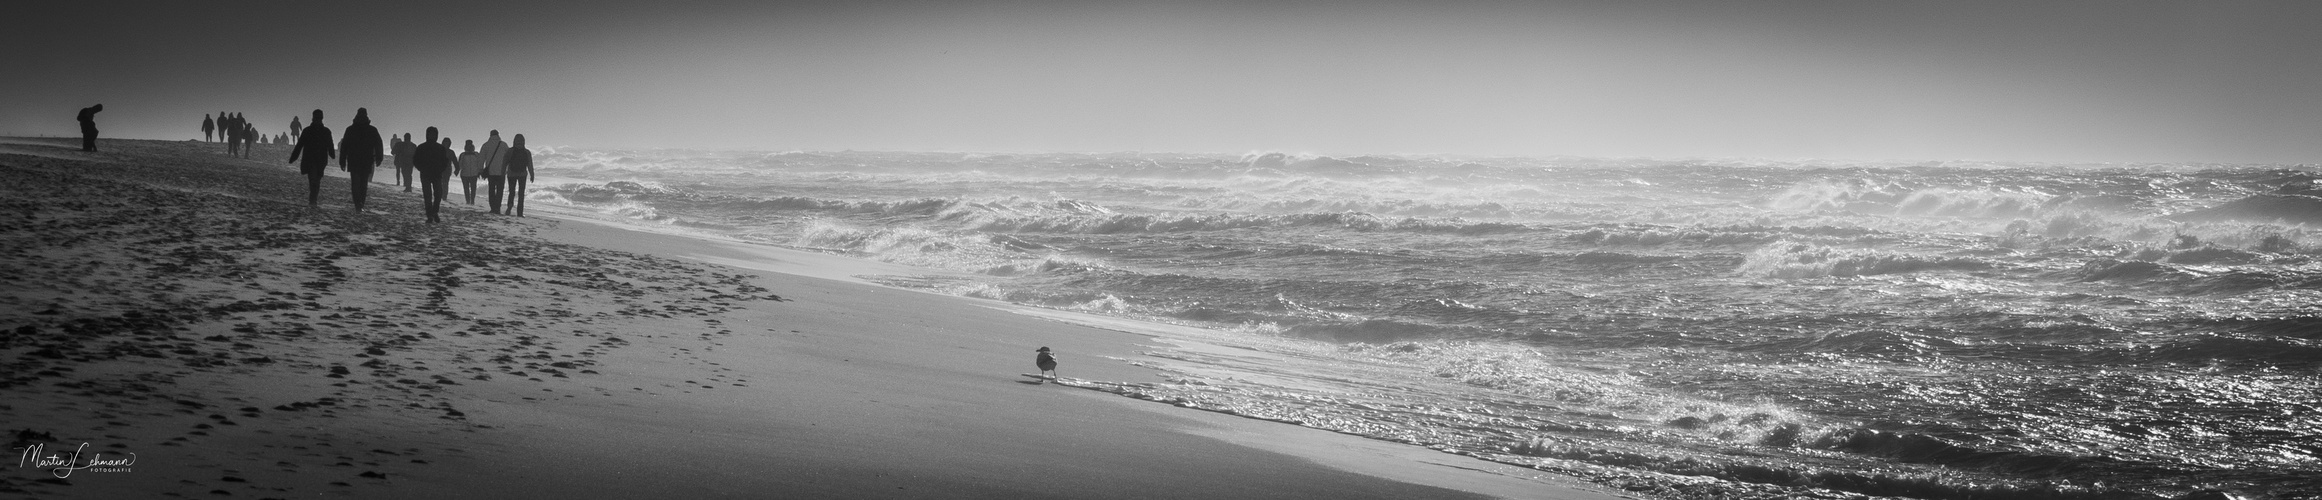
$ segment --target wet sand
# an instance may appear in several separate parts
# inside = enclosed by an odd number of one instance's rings
[[[440,224],[421,224],[417,195],[390,186],[392,167],[374,176],[370,214],[348,211],[345,177],[333,169],[318,210],[304,207],[304,185],[281,146],[262,146],[247,160],[226,158],[215,143],[105,140],[94,154],[65,139],[0,139],[0,329],[0,424],[12,444],[114,460],[136,454],[127,471],[80,470],[58,480],[49,469],[19,466],[0,474],[0,496],[42,498],[199,497],[497,498],[715,496],[773,498],[1613,498],[1571,480],[1414,447],[1164,405],[1025,377],[1036,346],[1059,349],[1066,379],[1158,384],[1154,372],[1134,366],[1154,338],[1021,314],[1005,304],[876,287],[846,277],[898,271],[851,259],[544,217],[505,218],[462,203],[455,187]]]

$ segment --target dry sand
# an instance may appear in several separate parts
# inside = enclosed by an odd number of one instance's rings
[[[260,146],[249,160],[226,158],[216,143],[105,140],[94,154],[65,139],[0,139],[0,308],[0,423],[12,445],[110,460],[136,456],[127,471],[80,470],[65,478],[21,463],[0,473],[0,496],[39,498],[219,497],[224,498],[617,498],[719,496],[758,498],[1615,498],[1567,479],[1414,447],[1158,404],[1026,378],[1034,346],[1059,348],[1066,379],[1154,384],[1156,374],[1131,364],[1154,338],[1020,314],[1003,304],[870,286],[847,277],[911,271],[846,258],[562,220],[494,216],[451,198],[441,225],[421,224],[416,195],[375,183],[370,214],[349,212],[343,173],[325,182],[324,209],[305,209],[303,186],[280,146]]]

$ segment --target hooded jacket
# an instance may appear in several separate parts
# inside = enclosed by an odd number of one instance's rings
[[[376,166],[384,160],[384,147],[382,138],[367,116],[367,110],[359,109],[351,124],[345,131],[339,146],[340,166],[366,169]]]

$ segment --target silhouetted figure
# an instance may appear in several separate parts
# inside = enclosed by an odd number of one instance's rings
[[[513,146],[507,150],[504,165],[507,170],[507,176],[509,181],[510,201],[509,212],[518,217],[523,216],[526,194],[526,187],[534,178],[531,152],[525,146],[525,138],[523,134],[515,134],[513,138]]]
[[[487,178],[488,200],[492,212],[496,214],[504,213],[501,204],[504,187],[506,143],[501,140],[497,130],[491,130],[481,152],[484,164],[483,175]]]
[[[359,108],[351,124],[345,131],[339,144],[339,159],[341,168],[349,173],[353,211],[360,212],[364,209],[367,199],[368,185],[376,167],[384,161],[385,151],[382,139],[377,129],[370,124],[366,108]]]
[[[1056,380],[1057,376],[1056,371],[1058,364],[1057,360],[1048,347],[1043,346],[1038,349],[1035,361],[1036,366],[1041,370],[1041,374],[1049,380]]]
[[[210,115],[205,115],[201,128],[204,134],[204,142],[212,142],[212,134],[215,129],[214,123]]]
[[[240,113],[235,113],[233,118],[229,135],[229,150],[231,156],[240,157],[246,157],[247,150],[248,126]]]
[[[245,124],[247,128],[245,138],[246,142],[243,153],[244,158],[248,158],[254,149],[254,146],[262,142],[263,137],[256,127],[254,123],[250,124]]]
[[[293,120],[292,120],[290,129],[291,133],[302,133],[303,130],[297,117],[294,116]]]
[[[415,147],[411,140],[410,134],[406,133],[395,141],[391,153],[394,157],[394,161],[397,172],[397,185],[402,186],[404,192],[411,192],[414,183],[413,174],[414,169],[413,154]]]
[[[438,130],[434,127],[427,127],[426,132],[426,142],[416,146],[413,153],[413,161],[422,189],[424,212],[428,223],[440,222],[438,215],[444,189],[444,175],[451,170],[454,157],[446,144],[437,142]]]
[[[247,151],[247,125],[239,113],[235,113],[235,117],[233,121],[232,140],[232,144],[233,156],[240,157],[244,156]]]
[[[455,173],[457,157],[451,148],[452,140],[446,137],[439,140],[448,158],[452,163],[449,167],[438,172],[436,182],[444,188],[438,191],[437,197],[439,203],[443,200],[448,198],[448,182],[451,176]]]
[[[239,140],[241,128],[230,114],[221,113],[219,120],[219,139],[225,143],[229,156],[239,156],[240,147]]]
[[[319,207],[319,193],[321,180],[332,158],[336,157],[331,130],[322,125],[323,112],[318,109],[313,112],[312,124],[302,131],[298,142],[293,148],[288,162],[298,162],[302,174],[307,175],[309,191],[309,208]]]
[[[475,144],[473,140],[467,140],[464,145],[464,151],[458,156],[458,173],[462,180],[465,203],[471,206],[475,204],[475,189],[478,177],[482,173],[483,167],[482,158],[476,154]]]
[[[78,119],[83,139],[82,146],[83,151],[96,152],[95,140],[98,134],[94,119],[96,113],[103,111],[102,103],[79,110]]]

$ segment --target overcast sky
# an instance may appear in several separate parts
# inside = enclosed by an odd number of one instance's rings
[[[204,113],[242,111],[271,134],[320,107],[335,131],[366,106],[383,131],[415,133],[432,124],[463,140],[494,128],[548,145],[827,150],[1289,152],[1943,160],[2316,162],[2322,152],[2322,2],[1752,1],[1460,2],[990,2],[956,0],[927,2],[661,2],[605,8],[558,2],[236,4],[232,2],[16,2],[0,25],[0,45],[9,49],[0,81],[0,133],[75,135],[78,108],[104,102],[98,123],[107,137],[195,139]]]

